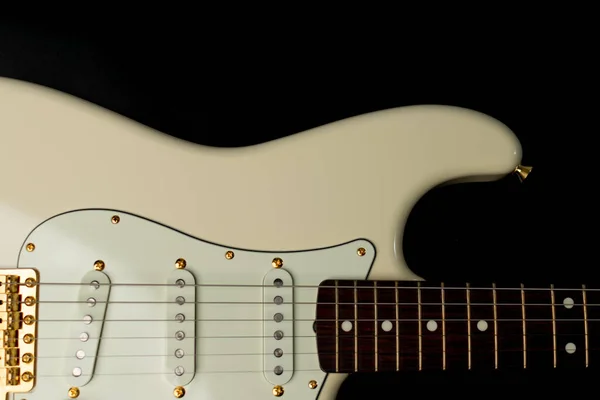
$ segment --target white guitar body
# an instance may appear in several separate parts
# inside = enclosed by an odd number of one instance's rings
[[[320,370],[313,327],[317,285],[327,278],[420,280],[406,265],[402,253],[403,227],[412,208],[422,195],[440,183],[494,180],[512,172],[521,160],[521,147],[515,135],[499,121],[474,111],[444,106],[411,106],[364,115],[256,146],[233,149],[206,148],[169,137],[92,104],[43,87],[0,78],[0,268],[35,268],[40,272],[36,383],[32,393],[9,394],[9,400],[69,399],[69,388],[78,388],[80,400],[173,399],[175,387],[184,386],[186,400],[274,399],[273,388],[282,387],[284,400],[333,400],[345,375],[327,375]],[[104,261],[104,271],[95,271],[94,263]],[[273,268],[274,258],[282,259],[282,268]],[[185,259],[185,268],[176,268],[176,260]],[[186,282],[182,287],[171,286],[180,279]],[[93,286],[92,281],[112,285]],[[273,300],[281,294],[282,305]],[[273,319],[280,312],[283,322]],[[272,284],[281,278],[281,288]],[[0,374],[5,377],[0,359]]]

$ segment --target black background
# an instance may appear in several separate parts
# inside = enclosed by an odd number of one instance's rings
[[[338,35],[316,38],[306,34],[291,38],[271,31],[256,39],[247,32],[235,36],[195,35],[193,28],[168,29],[158,24],[143,26],[105,21],[101,23],[20,23],[0,18],[0,75],[42,84],[83,98],[174,136],[210,146],[241,146],[264,142],[358,114],[397,106],[425,103],[450,104],[472,108],[493,115],[513,129],[523,143],[525,164],[534,165],[534,171],[523,185],[513,176],[497,182],[451,186],[437,189],[426,195],[411,214],[404,245],[409,265],[425,279],[546,282],[569,281],[595,281],[596,258],[595,189],[595,125],[586,126],[583,120],[594,113],[586,108],[597,103],[592,89],[596,81],[585,74],[580,60],[566,56],[575,52],[539,38],[533,40],[501,38],[493,42],[476,36],[459,41],[430,43],[409,49],[412,38],[388,38]],[[551,371],[546,373],[434,373],[352,376],[344,385],[338,398],[347,399],[366,395],[395,398],[426,385],[498,385],[531,383],[537,386],[581,388],[593,380],[592,372]]]

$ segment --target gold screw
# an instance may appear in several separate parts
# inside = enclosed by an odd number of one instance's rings
[[[27,364],[31,363],[33,360],[33,355],[31,353],[27,353],[22,356],[22,358],[23,362]]]
[[[29,344],[31,344],[34,340],[34,338],[32,334],[26,334],[23,338],[24,343]]]
[[[178,386],[173,390],[174,397],[179,398],[180,398],[184,397],[185,393],[186,393],[184,388],[182,386]]]
[[[178,260],[177,258],[175,265],[177,269],[184,269],[186,267],[187,263],[185,259],[181,258],[179,258]]]
[[[79,388],[75,387],[73,387],[69,389],[68,394],[69,398],[78,398],[80,394],[80,392]]]
[[[363,256],[366,254],[366,249],[361,247],[357,250],[357,254],[362,257]]]
[[[118,224],[120,221],[120,217],[118,215],[114,215],[113,217],[112,215],[111,222],[114,224]]]
[[[276,268],[281,268],[283,265],[283,260],[280,258],[274,258],[272,262],[273,267]]]
[[[33,252],[35,249],[35,245],[32,243],[28,243],[26,246],[26,250],[29,252]]]
[[[28,288],[32,288],[36,284],[36,280],[33,278],[27,278],[25,282],[25,284]]]
[[[31,315],[26,315],[23,320],[26,325],[31,325],[35,322],[35,318]]]
[[[35,298],[30,296],[29,296],[24,300],[24,304],[28,306],[33,306],[36,302]]]
[[[284,390],[282,386],[278,385],[273,388],[272,392],[275,397],[280,397],[284,394]]]
[[[312,381],[309,381],[308,387],[311,389],[316,389],[318,385],[316,381],[314,380],[310,380]]]
[[[225,255],[225,258],[229,260],[233,259],[234,257],[234,252],[232,251],[227,251]]]
[[[31,382],[33,379],[33,374],[30,372],[26,372],[22,374],[22,380],[25,382]]]
[[[96,260],[94,264],[94,269],[97,271],[103,271],[105,267],[105,262],[101,260]]]

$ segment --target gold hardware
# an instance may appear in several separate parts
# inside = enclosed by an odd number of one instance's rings
[[[10,394],[10,398],[16,397],[11,394],[18,394],[31,392],[36,384],[35,373],[37,366],[36,345],[38,305],[37,299],[39,290],[36,283],[39,279],[37,270],[32,269],[0,269],[0,375],[2,379],[0,383],[0,399],[5,394]]]
[[[103,271],[105,267],[105,262],[101,260],[96,260],[94,264],[94,269],[97,271]]]
[[[24,372],[22,376],[22,380],[25,382],[31,382],[33,379],[33,374],[30,372]]]
[[[182,269],[186,268],[187,263],[185,259],[181,258],[179,258],[178,260],[177,258],[175,265],[177,269]]]
[[[316,389],[318,385],[316,381],[315,380],[311,380],[308,385],[310,389]]]
[[[32,243],[28,243],[26,246],[26,250],[29,252],[33,252],[35,249],[35,245]]]
[[[24,300],[24,304],[28,306],[33,306],[36,302],[34,298],[30,296],[29,296]]]
[[[73,387],[69,389],[68,394],[69,398],[78,398],[80,394],[80,389],[76,387]]]
[[[185,393],[186,393],[185,388],[181,387],[183,386],[179,386],[175,388],[173,392],[175,398],[180,398],[184,397]]]
[[[120,221],[120,217],[118,215],[114,215],[113,217],[112,215],[111,222],[114,224],[118,224]]]
[[[275,397],[280,397],[284,394],[284,390],[282,386],[278,385],[273,388],[272,392]]]
[[[225,255],[225,258],[229,260],[233,259],[234,257],[234,252],[232,251],[227,251]]]
[[[357,254],[362,257],[363,256],[366,254],[366,249],[361,247],[362,248],[357,249]]]
[[[515,169],[513,173],[515,173],[520,181],[521,182],[523,182],[528,176],[532,171],[533,167],[520,165],[515,168]]]
[[[274,268],[281,268],[283,265],[283,261],[282,259],[277,257],[273,259],[272,264]]]

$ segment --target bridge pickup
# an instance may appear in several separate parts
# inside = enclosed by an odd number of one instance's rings
[[[189,384],[193,379],[196,371],[196,280],[192,273],[183,269],[175,269],[168,280],[167,321],[168,330],[167,335],[167,350],[166,365],[169,381],[175,386],[183,386]]]
[[[4,400],[6,393],[26,393],[32,391],[36,383],[37,356],[36,351],[38,311],[39,281],[38,271],[32,269],[13,269],[9,270],[0,270],[0,330],[2,334],[3,349],[0,353],[0,398]]]
[[[264,350],[263,355],[264,375],[267,380],[274,385],[283,385],[291,380],[294,370],[294,339],[293,279],[289,272],[283,269],[272,269],[265,276],[263,282],[263,298]]]
[[[72,342],[66,353],[70,356],[67,360],[66,373],[72,386],[82,387],[89,383],[93,378],[107,311],[111,288],[110,278],[102,271],[90,271],[84,275],[78,295],[75,315],[81,319],[81,323],[72,323]]]

